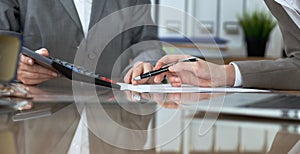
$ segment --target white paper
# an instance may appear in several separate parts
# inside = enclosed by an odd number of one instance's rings
[[[199,87],[190,85],[183,85],[180,87],[172,87],[171,84],[151,84],[135,85],[123,83],[117,83],[121,86],[121,90],[126,90],[138,92],[143,93],[149,92],[154,93],[186,93],[190,92],[209,93],[209,92],[216,93],[261,93],[272,92],[268,90],[253,89],[239,88],[222,87],[214,88]]]

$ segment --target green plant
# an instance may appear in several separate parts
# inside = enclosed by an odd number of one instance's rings
[[[276,22],[270,14],[263,11],[255,11],[251,13],[247,12],[245,12],[242,16],[238,16],[238,21],[241,26],[242,26],[245,36],[245,37],[254,38],[268,39],[269,36],[271,32],[276,25],[277,24]]]

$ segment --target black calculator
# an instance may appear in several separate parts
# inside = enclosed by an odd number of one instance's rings
[[[99,85],[112,88],[120,89],[120,85],[119,85],[114,81],[110,79],[90,71],[83,67],[75,65],[71,63],[52,57],[46,57],[39,54],[25,47],[22,47],[22,54],[23,54],[34,59],[36,63],[47,68],[59,73],[72,80],[75,80],[83,82],[94,83],[97,85]]]

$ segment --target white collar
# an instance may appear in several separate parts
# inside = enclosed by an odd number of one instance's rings
[[[90,20],[92,5],[92,0],[73,0],[78,14],[79,15],[79,19],[80,19],[84,34],[85,38],[87,37],[89,29]]]
[[[290,6],[293,6],[291,7],[299,12],[300,12],[300,1],[298,0],[284,0],[287,1],[288,4],[290,4]]]
[[[282,5],[282,6],[290,17],[298,27],[300,30],[300,1],[298,0],[274,0],[278,3]]]
[[[276,2],[286,7],[290,8],[290,9],[299,13],[300,13],[300,1],[298,0],[275,0]]]

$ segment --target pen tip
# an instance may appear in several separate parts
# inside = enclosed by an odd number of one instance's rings
[[[141,77],[139,76],[137,77],[135,77],[134,80],[136,81],[141,80]]]

